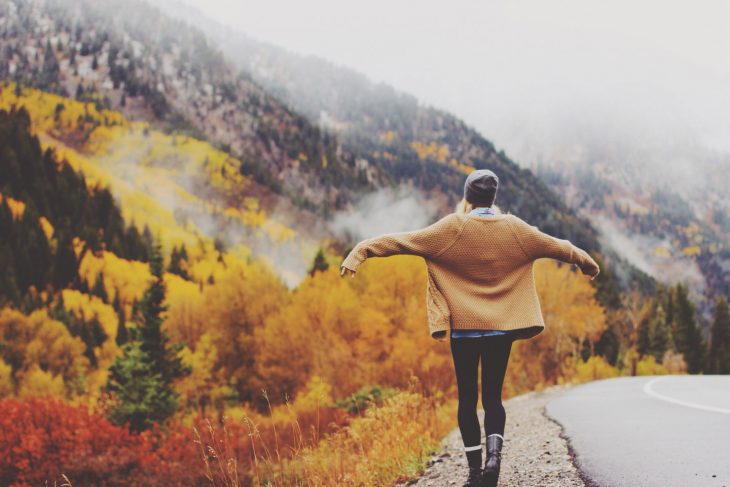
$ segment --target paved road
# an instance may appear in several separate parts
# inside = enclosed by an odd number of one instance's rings
[[[545,413],[561,424],[575,454],[578,467],[596,485],[602,487],[695,487],[730,487],[730,375],[680,376],[681,375],[626,377],[601,380],[579,385],[546,404]]]

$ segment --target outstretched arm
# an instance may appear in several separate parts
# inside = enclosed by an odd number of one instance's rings
[[[454,216],[450,214],[429,226],[419,230],[386,234],[363,240],[355,246],[341,264],[341,276],[349,270],[354,274],[361,263],[369,257],[385,257],[398,254],[415,255],[427,258],[436,257],[446,250],[456,239],[462,228]]]
[[[568,263],[578,265],[583,273],[595,278],[600,271],[598,264],[586,251],[572,244],[569,240],[556,238],[541,231],[535,226],[530,225],[514,215],[512,222],[518,242],[529,259],[534,260],[541,258],[553,258]]]

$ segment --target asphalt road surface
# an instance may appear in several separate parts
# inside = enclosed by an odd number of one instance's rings
[[[730,487],[730,375],[706,375],[702,376],[668,375],[661,376],[625,377],[595,381],[576,386],[546,404],[545,413],[563,426],[563,434],[568,437],[578,467],[589,485],[604,487],[695,487]]]

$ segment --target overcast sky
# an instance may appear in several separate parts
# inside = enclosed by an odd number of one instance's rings
[[[362,1],[332,0],[185,0],[215,18],[258,38],[304,54],[315,54],[415,95],[425,102],[450,111],[466,120],[507,152],[523,160],[538,157],[553,144],[568,145],[577,132],[586,137],[611,130],[654,145],[682,137],[710,148],[730,151],[730,1],[611,0],[514,0],[494,1],[374,0]]]

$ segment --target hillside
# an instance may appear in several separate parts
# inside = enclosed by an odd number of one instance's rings
[[[238,163],[238,172],[259,184],[244,189],[231,182],[225,198],[231,205],[241,205],[252,190],[262,208],[302,235],[330,235],[322,221],[339,208],[349,212],[367,191],[404,184],[417,190],[432,206],[433,215],[448,212],[462,195],[464,176],[474,167],[491,167],[501,175],[500,206],[551,233],[601,253],[612,272],[603,272],[597,283],[604,303],[617,306],[617,286],[626,288],[635,283],[649,293],[653,287],[651,280],[625,263],[620,255],[600,245],[594,228],[533,174],[514,163],[471,128],[449,114],[417,104],[416,100],[386,87],[369,88],[360,75],[354,76],[361,84],[330,80],[332,68],[318,60],[299,79],[299,91],[288,94],[276,86],[260,87],[265,82],[231,67],[200,31],[165,16],[147,3],[134,1],[134,7],[116,13],[113,0],[99,2],[46,0],[23,2],[3,1],[5,5],[0,41],[8,76],[18,81],[94,103],[98,109],[118,109],[128,120],[145,120],[162,132],[208,140]],[[318,99],[301,91],[313,85],[323,90],[352,86],[341,97],[350,103],[328,117],[345,122],[349,129],[342,129],[339,123],[321,126],[286,107],[291,106],[304,113],[313,111],[302,100]],[[303,266],[289,272],[302,277]],[[267,92],[278,92],[286,105]],[[332,231],[347,239],[338,225]],[[221,198],[214,190],[203,197]],[[315,256],[310,246],[305,255]],[[265,243],[255,248],[269,249]],[[290,266],[288,257],[281,264]],[[308,215],[309,209],[320,216]]]
[[[473,167],[490,167],[518,188],[502,191],[498,199],[511,211],[538,222],[548,230],[588,244],[569,229],[554,223],[548,209],[534,209],[528,193],[561,194],[560,201],[547,199],[556,210],[577,215],[575,222],[591,221],[591,239],[599,240],[604,254],[618,254],[623,259],[614,259],[624,289],[634,278],[634,267],[655,279],[670,283],[682,281],[689,285],[694,298],[698,300],[704,319],[709,322],[715,295],[730,295],[730,208],[724,200],[722,186],[729,166],[726,158],[706,153],[672,154],[672,143],[656,147],[662,157],[691,159],[696,171],[677,168],[665,174],[660,160],[652,168],[637,162],[637,155],[621,154],[622,147],[609,148],[597,153],[587,146],[582,157],[566,150],[564,154],[551,154],[550,164],[535,164],[530,161],[518,161],[523,169],[515,169],[506,155],[450,114],[420,104],[415,98],[383,84],[377,84],[355,71],[313,56],[302,56],[251,38],[206,18],[202,14],[176,0],[155,0],[169,13],[197,25],[220,46],[223,53],[261,85],[312,120],[335,131],[354,152],[368,155],[368,160],[385,167],[397,178],[408,173],[406,161],[416,160]],[[424,186],[439,185],[442,192],[457,191],[457,185],[437,167],[428,167],[424,172]],[[433,174],[439,174],[438,183],[427,180]],[[535,182],[528,166],[534,171],[541,182]],[[389,160],[389,153],[398,154],[394,163]]]
[[[687,189],[684,177],[676,184],[668,184],[661,178],[647,179],[640,168],[619,160],[612,161],[597,159],[587,163],[579,162],[537,165],[536,171],[541,177],[563,191],[568,197],[569,205],[580,209],[581,214],[592,219],[606,242],[622,251],[632,263],[648,274],[667,282],[684,282],[689,285],[693,299],[697,301],[705,323],[711,320],[715,295],[730,296],[730,228],[727,210],[718,190],[713,187],[726,178],[719,164],[714,167],[715,173],[704,173],[702,177],[715,180],[703,191],[702,199]]]
[[[335,132],[348,150],[357,155],[359,164],[369,170],[382,167],[393,182],[414,181],[442,211],[448,211],[462,195],[464,176],[474,168],[488,167],[499,174],[502,184],[498,198],[499,206],[535,224],[548,233],[570,239],[582,247],[599,250],[623,290],[635,286],[647,292],[654,288],[653,280],[623,258],[622,251],[600,240],[596,228],[549,185],[529,170],[521,167],[480,134],[453,115],[421,103],[414,97],[382,84],[373,83],[364,75],[313,56],[300,56],[273,45],[260,42],[207,18],[200,12],[176,0],[154,0],[166,13],[198,27],[217,44],[228,59],[270,92],[321,126]]]
[[[31,89],[20,89],[11,84],[0,89],[0,108],[24,107],[31,117],[31,127],[45,147],[52,149],[75,169],[83,171],[88,181],[108,188],[119,203],[126,221],[142,227],[147,225],[154,234],[164,234],[164,247],[169,250],[175,245],[197,246],[202,239],[230,249],[238,249],[243,256],[252,253],[269,262],[289,285],[295,285],[305,274],[318,247],[326,243],[329,233],[319,219],[298,210],[285,200],[277,199],[267,189],[239,171],[240,162],[203,141],[184,135],[168,135],[153,129],[146,122],[132,122],[119,113],[106,110],[97,111],[95,104],[69,99]],[[282,219],[268,211],[269,206],[289,210],[289,217],[297,217],[301,232],[292,228]]]
[[[32,306],[26,291],[32,287],[36,292],[82,285],[77,272],[85,254],[107,250],[123,258],[146,261],[148,243],[135,226],[126,226],[108,188],[90,185],[67,164],[56,160],[52,151],[43,149],[38,140],[29,133],[31,121],[27,110],[21,107],[16,111],[0,111],[0,233],[3,237],[1,242],[0,265],[3,269],[0,285],[0,305],[9,304]]]
[[[353,155],[344,150],[336,139],[285,106],[245,75],[231,68],[201,33],[165,16],[144,1],[134,0],[121,4],[113,0],[40,0],[24,1],[2,0],[0,4],[0,76],[47,91],[98,103],[101,107],[120,111],[131,119],[151,121],[158,128],[207,139],[240,160],[242,171],[254,175],[258,181],[297,204],[325,215],[342,205],[367,184],[356,167]]]

